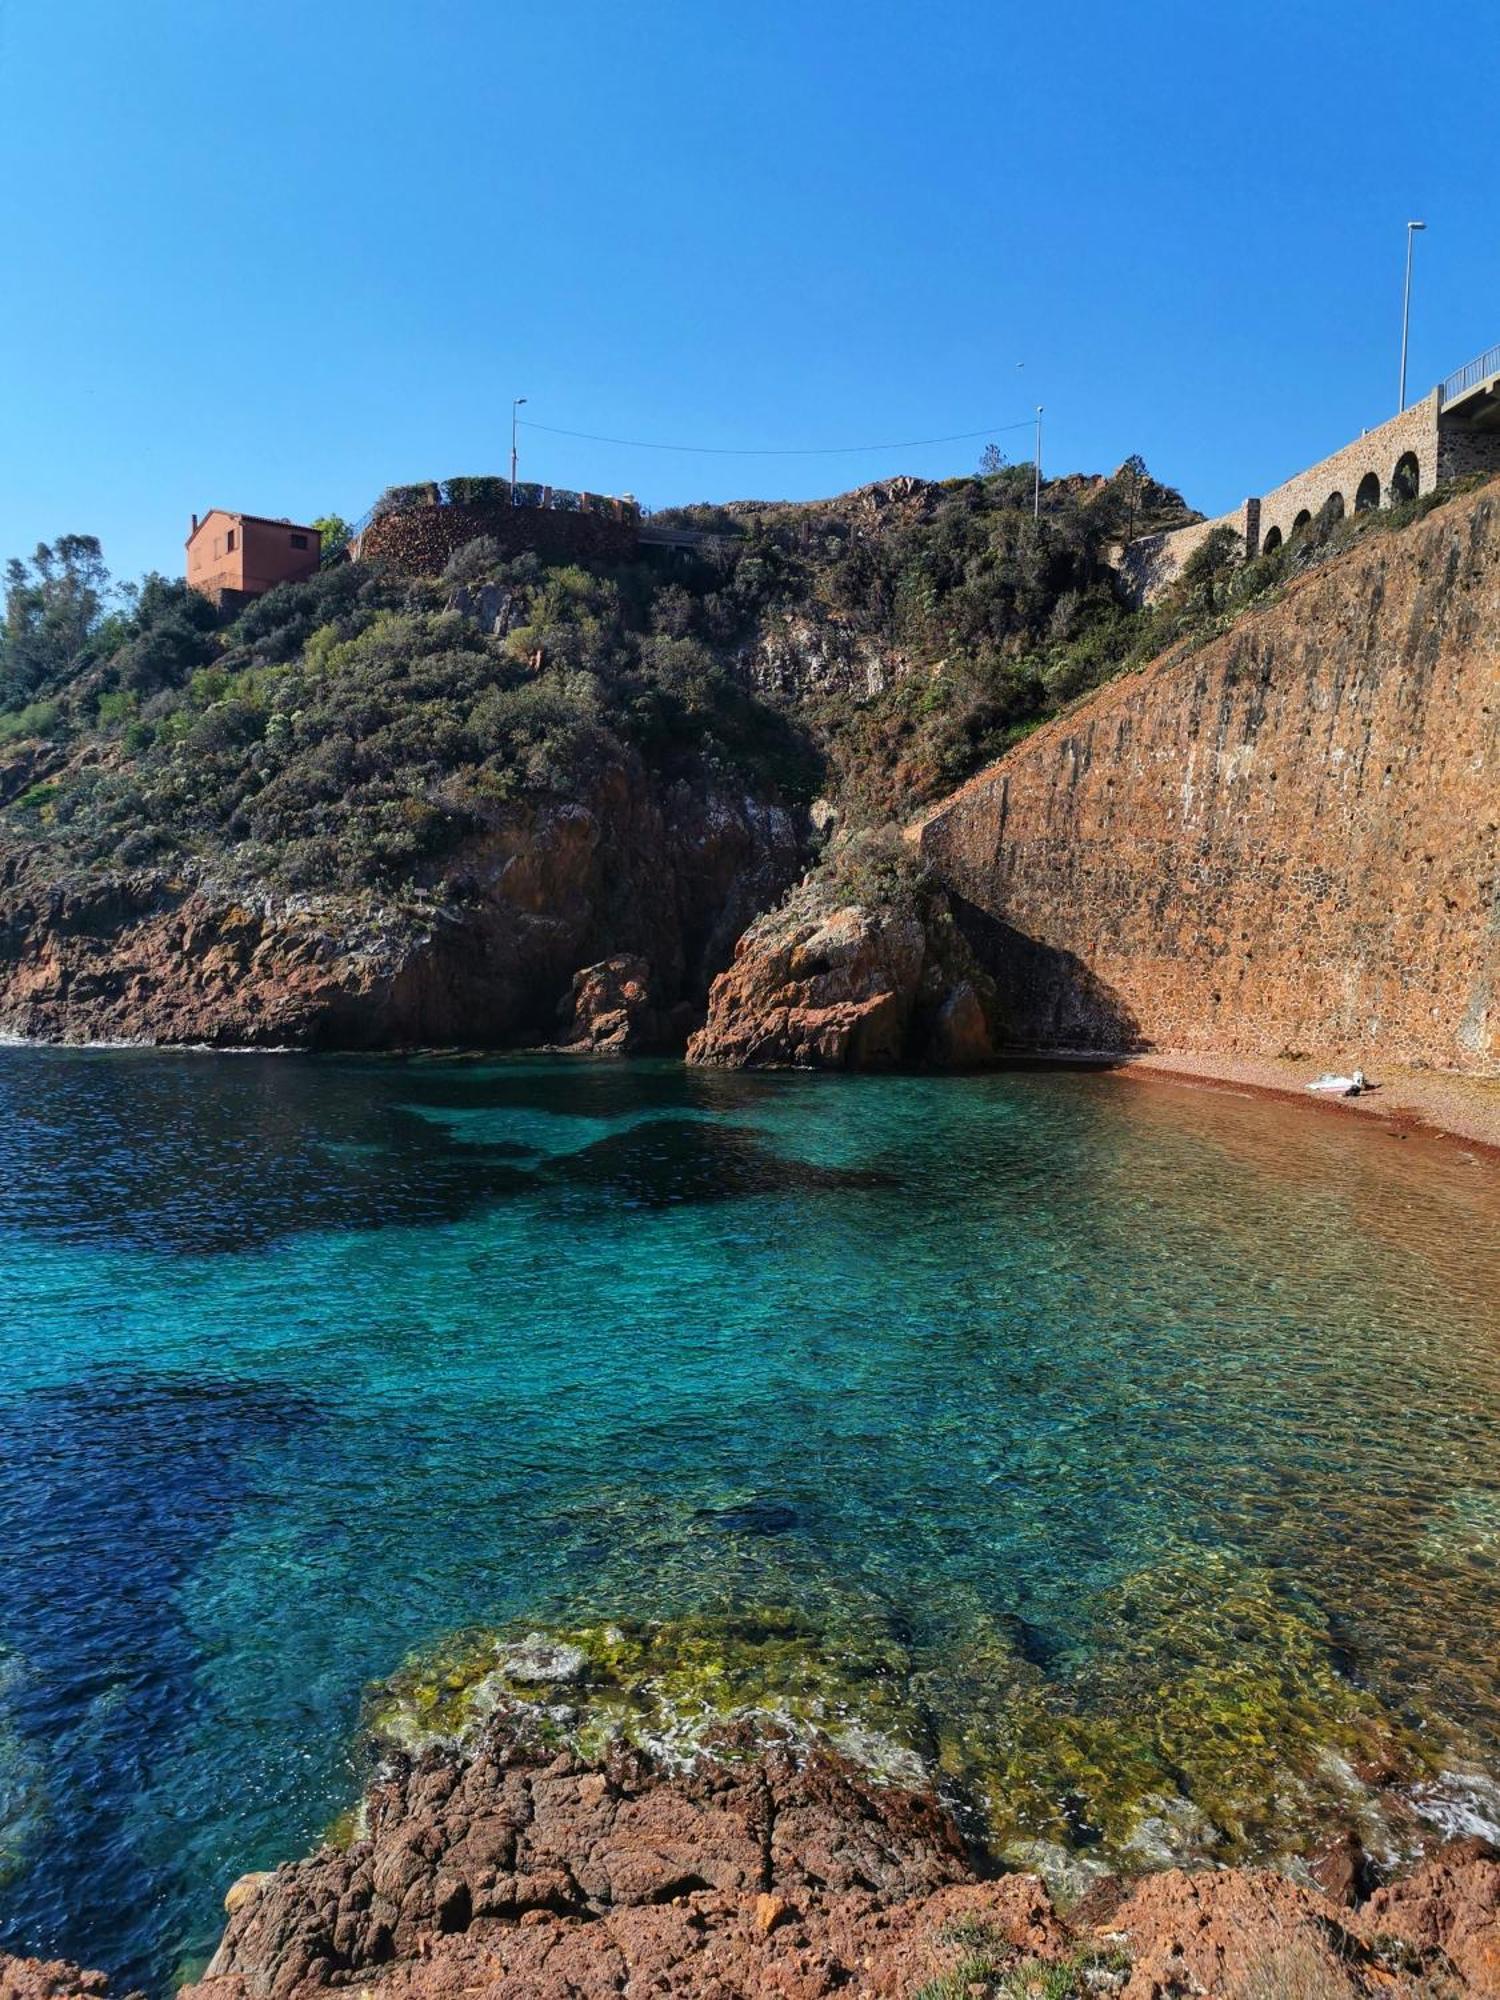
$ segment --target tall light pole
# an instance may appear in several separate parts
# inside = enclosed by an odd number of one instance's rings
[[[1039,517],[1039,503],[1040,489],[1042,424],[1043,406],[1038,405],[1036,411],[1036,428],[1034,470],[1034,519]]]
[[[1426,224],[1422,221],[1408,221],[1407,226],[1405,282],[1403,308],[1398,413],[1406,408],[1406,388],[1409,320],[1414,233],[1425,230]]]
[[[518,409],[528,401],[526,397],[513,398],[512,413],[512,437],[510,463],[510,500],[513,507],[516,503],[516,495],[518,460],[517,440],[518,420]]]

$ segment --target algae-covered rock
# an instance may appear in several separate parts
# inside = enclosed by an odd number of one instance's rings
[[[1045,1668],[1026,1656],[1009,1625],[971,1614],[954,1653],[920,1674],[916,1697],[931,1714],[941,1716],[939,1762],[948,1779],[978,1801],[995,1851],[1013,1865],[1042,1866],[1049,1845],[1124,1872],[1204,1861],[1264,1859],[1308,1843],[1331,1822],[1360,1824],[1377,1844],[1400,1846],[1401,1801],[1360,1784],[1356,1766],[1413,1776],[1424,1768],[1419,1745],[1342,1669],[1338,1647],[1318,1609],[1267,1570],[1228,1550],[1177,1546],[1100,1593],[1087,1608],[1088,1644]]]
[[[874,1777],[917,1785],[926,1776],[928,1737],[920,1714],[909,1698],[910,1660],[896,1639],[871,1627],[840,1635],[836,1648],[808,1619],[791,1611],[770,1609],[650,1622],[628,1621],[566,1628],[546,1634],[468,1631],[415,1658],[371,1695],[368,1719],[377,1744],[414,1753],[436,1745],[464,1747],[499,1713],[548,1742],[597,1758],[614,1741],[630,1743],[669,1763],[689,1763],[706,1748],[728,1758],[740,1754],[735,1728],[750,1721],[759,1733],[818,1736]]]
[[[1014,1612],[997,1612],[981,1591],[947,1592],[941,1624],[915,1605],[903,1617],[853,1616],[849,1604],[831,1601],[819,1617],[788,1609],[710,1609],[670,1619],[465,1633],[416,1658],[372,1696],[371,1721],[378,1744],[417,1753],[434,1745],[467,1746],[497,1714],[538,1742],[597,1758],[621,1741],[681,1768],[705,1752],[735,1760],[766,1734],[824,1742],[877,1779],[912,1786],[935,1782],[998,1861],[1043,1872],[1058,1891],[1077,1896],[1098,1873],[1294,1857],[1340,1826],[1382,1860],[1417,1853],[1425,1840],[1421,1785],[1433,1775],[1424,1750],[1355,1678],[1320,1609],[1273,1571],[1231,1550],[1182,1544],[1076,1600],[1066,1633],[1039,1631]]]

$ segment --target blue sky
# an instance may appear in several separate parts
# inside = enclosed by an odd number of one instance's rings
[[[279,8],[165,0],[0,0],[0,557],[66,530],[97,532],[118,575],[180,570],[188,513],[216,503],[271,514],[359,513],[389,481],[506,468],[512,395],[538,423],[632,439],[743,447],[855,446],[1023,422],[1044,402],[1048,471],[1110,469],[1133,450],[1204,510],[1219,511],[1392,413],[1396,395],[1404,221],[1421,216],[1410,381],[1419,390],[1500,337],[1500,118],[1487,33],[1438,52],[1430,11],[1376,0],[1232,7],[1165,0],[1019,6],[963,0],[697,0],[329,0]],[[616,448],[526,430],[522,475],[670,501],[833,492],[900,470],[937,477],[973,467],[980,443],[831,457],[722,458]],[[1014,457],[1030,453],[1025,430],[998,437]]]

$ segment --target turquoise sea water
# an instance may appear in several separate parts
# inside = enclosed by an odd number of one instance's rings
[[[1114,1799],[1155,1801],[1145,1818],[1227,1854],[1294,1845],[1300,1809],[1330,1786],[1368,1814],[1356,1750],[1389,1743],[1407,1796],[1449,1825],[1483,1818],[1500,1758],[1500,1197],[1494,1165],[1315,1111],[1098,1075],[758,1079],[557,1060],[381,1061],[0,1049],[0,1270],[8,1334],[0,1350],[0,1939],[163,1984],[214,1943],[229,1880],[307,1849],[357,1792],[362,1690],[459,1625],[796,1613],[837,1657],[877,1637],[905,1661],[928,1746],[979,1823],[1084,1854],[1134,1836]]]

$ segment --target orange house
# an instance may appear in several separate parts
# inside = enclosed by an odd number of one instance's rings
[[[188,585],[219,602],[229,593],[246,598],[261,595],[279,583],[304,579],[318,570],[322,537],[315,527],[213,508],[201,519],[195,514],[186,546],[186,578]]]

